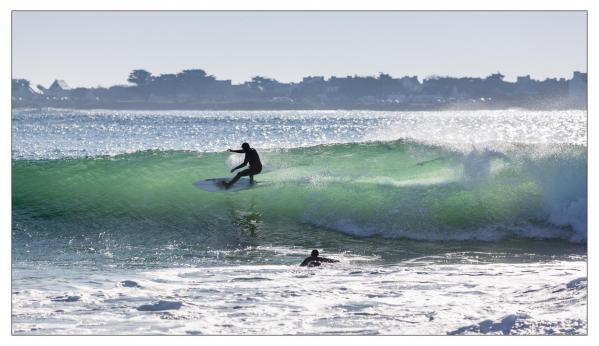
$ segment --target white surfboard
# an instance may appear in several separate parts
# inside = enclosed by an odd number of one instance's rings
[[[197,181],[192,184],[202,190],[209,192],[234,192],[249,189],[255,187],[258,183],[254,180],[254,184],[250,184],[249,178],[242,178],[233,185],[227,190],[222,183],[231,179],[229,178],[212,178],[214,179],[209,179]]]

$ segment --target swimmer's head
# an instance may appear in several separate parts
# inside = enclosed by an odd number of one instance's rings
[[[314,257],[318,257],[319,255],[319,251],[315,249],[313,251],[312,249],[311,256]]]

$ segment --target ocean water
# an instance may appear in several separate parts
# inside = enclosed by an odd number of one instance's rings
[[[582,111],[451,111],[429,112],[317,111],[102,111],[14,109],[12,115],[12,325],[13,334],[247,334],[587,334],[587,113]],[[243,161],[243,155],[225,152],[247,141],[258,150],[264,165],[255,188],[239,192],[209,193],[192,186],[197,180],[231,176],[228,170]],[[297,266],[314,247],[341,262],[312,269]]]

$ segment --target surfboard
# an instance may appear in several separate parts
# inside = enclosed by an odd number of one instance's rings
[[[254,184],[250,184],[249,178],[242,178],[238,181],[232,186],[227,190],[222,183],[226,181],[230,180],[230,178],[213,178],[211,179],[201,180],[193,183],[194,186],[202,190],[209,192],[235,192],[252,188],[256,186],[259,182],[254,181]]]

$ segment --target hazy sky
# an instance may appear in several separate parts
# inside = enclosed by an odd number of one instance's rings
[[[155,74],[179,72],[184,69],[201,68],[220,79],[230,79],[237,84],[257,75],[267,76],[284,82],[297,81],[307,75],[374,75],[385,71],[393,76],[416,75],[421,78],[433,75],[468,76],[485,76],[498,71],[506,75],[506,79],[514,80],[516,76],[530,74],[533,78],[570,77],[574,70],[586,71],[586,12],[215,12],[33,12],[15,11],[12,17],[12,52],[13,78],[24,78],[46,86],[56,79],[64,79],[70,86],[88,86],[124,84],[130,71],[137,68],[146,69]]]

